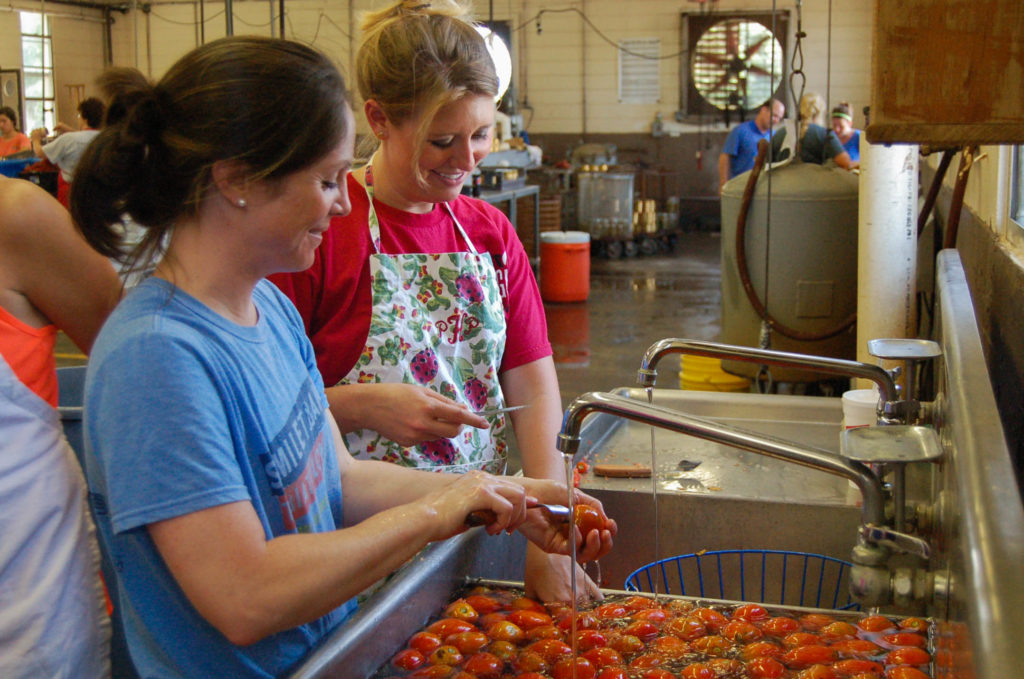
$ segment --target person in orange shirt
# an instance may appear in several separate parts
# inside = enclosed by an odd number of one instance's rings
[[[27,135],[17,130],[17,114],[10,106],[0,107],[0,159],[23,150],[31,149],[31,140]]]

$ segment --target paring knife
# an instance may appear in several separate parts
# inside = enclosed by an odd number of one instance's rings
[[[551,521],[562,523],[567,523],[571,520],[569,508],[563,505],[536,504],[527,509],[539,509],[546,514]],[[492,523],[496,518],[495,512],[488,510],[477,510],[469,514],[466,518],[465,523],[470,526],[486,525]]]
[[[528,407],[528,403],[523,405],[513,406],[504,406],[506,407],[488,409],[476,412],[475,414],[485,418],[504,413],[507,413],[523,409]]]

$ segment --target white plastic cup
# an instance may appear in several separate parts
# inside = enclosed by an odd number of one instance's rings
[[[879,400],[879,395],[876,389],[859,389],[844,392],[842,396],[843,422],[843,429],[849,429],[877,424],[877,408]]]

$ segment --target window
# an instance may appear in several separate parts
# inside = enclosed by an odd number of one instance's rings
[[[656,103],[660,102],[659,60],[661,49],[659,38],[625,40],[619,41],[619,89],[618,98],[621,103]]]
[[[1016,146],[1014,150],[1011,177],[1010,214],[1011,219],[1015,222],[1018,227],[1024,228],[1024,146]]]
[[[55,124],[55,95],[50,28],[48,18],[42,13],[20,12],[22,55],[22,65],[24,81],[25,120],[22,129],[27,130],[44,127],[52,131]]]

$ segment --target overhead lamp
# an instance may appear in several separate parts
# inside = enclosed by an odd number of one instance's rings
[[[495,98],[496,102],[500,100],[509,87],[512,74],[512,62],[509,50],[502,38],[486,26],[479,24],[475,28],[483,38],[488,51],[494,63],[499,82],[498,91]]]

